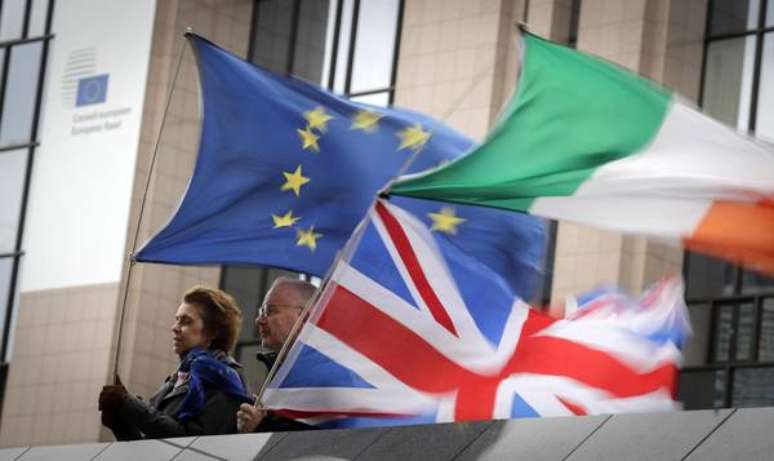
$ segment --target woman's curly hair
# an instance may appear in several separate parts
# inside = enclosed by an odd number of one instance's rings
[[[202,286],[194,286],[183,295],[183,302],[196,306],[203,320],[204,331],[212,340],[210,348],[229,352],[234,348],[239,334],[242,322],[241,310],[233,297],[227,293],[219,289]]]

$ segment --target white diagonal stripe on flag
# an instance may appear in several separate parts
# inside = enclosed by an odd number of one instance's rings
[[[463,300],[440,251],[435,244],[434,239],[424,224],[402,210],[387,203],[382,202],[385,207],[398,221],[419,261],[422,262],[422,271],[433,276],[426,277],[433,291],[450,317],[462,340],[470,347],[480,351],[494,352],[493,348],[479,331]],[[401,275],[418,303],[421,302],[428,315],[432,315],[423,301],[407,269],[401,256],[378,214],[373,214],[373,221],[377,230]]]
[[[572,321],[564,320],[556,322],[534,336],[546,336],[568,340],[605,353],[625,363],[639,373],[650,372],[667,363],[681,364],[682,356],[680,351],[673,343],[657,344],[621,328],[612,328],[608,322],[582,319]]]
[[[503,366],[515,347],[518,336],[509,337],[509,341],[503,341],[503,347],[495,351],[490,348],[486,351],[476,350],[437,323],[430,315],[419,311],[399,297],[346,263],[341,262],[332,278],[340,285],[414,332],[447,358],[462,366],[481,373],[495,372]],[[520,327],[526,317],[526,312],[515,310],[509,318],[508,323],[515,328]]]

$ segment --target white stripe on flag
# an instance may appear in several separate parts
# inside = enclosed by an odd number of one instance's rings
[[[774,195],[774,156],[750,137],[745,136],[681,103],[672,102],[660,130],[650,145],[633,155],[606,164],[595,171],[591,178],[582,184],[576,193],[577,196],[624,195],[675,197],[700,201],[723,200],[745,202],[754,202],[762,198],[761,192]]]
[[[401,209],[383,201],[382,203],[399,222],[417,258],[422,264],[422,269],[432,290],[445,309],[460,337],[463,341],[467,342],[469,347],[477,349],[482,353],[494,353],[493,348],[479,332],[472,317],[467,309],[452,275],[445,263],[445,259],[436,245],[434,238],[425,225],[413,216]],[[398,268],[407,286],[409,286],[416,301],[421,304],[428,314],[432,315],[422,300],[392,241],[377,214],[374,223],[395,264]]]
[[[566,377],[529,374],[517,374],[503,381],[498,388],[496,399],[496,410],[495,417],[505,417],[505,413],[509,414],[515,392],[541,416],[565,416],[573,414],[559,399],[560,398],[581,406],[589,414],[608,414],[634,412],[649,412],[672,411],[679,409],[679,404],[673,401],[667,389],[659,389],[649,393],[625,398],[616,398],[604,391]]]
[[[652,143],[640,152],[601,166],[569,197],[545,197],[537,199],[530,208],[530,213],[555,219],[569,220],[623,232],[645,234],[674,241],[692,234],[715,201],[753,202],[774,194],[774,159],[771,153],[757,142],[680,103],[672,103],[659,132]]]
[[[392,393],[394,397],[403,400],[428,403],[431,399],[415,389],[405,384],[379,365],[345,343],[318,326],[310,324],[306,334],[303,338],[299,338],[302,342],[315,349],[341,365],[352,370],[370,384],[387,392]]]
[[[358,413],[363,412],[408,415],[420,414],[430,412],[435,412],[437,402],[433,401],[433,406],[421,405],[414,401],[386,398],[388,394],[378,389],[323,387],[315,387],[313,388],[275,388],[267,389],[264,394],[266,398],[266,408],[273,409],[286,409],[298,411],[348,413]]]
[[[529,210],[530,214],[557,220],[567,220],[599,228],[631,234],[646,234],[662,241],[677,246],[681,237],[689,235],[708,211],[712,203],[708,201],[682,200],[676,198],[646,197],[621,194],[610,196],[595,196],[543,197],[535,200]]]
[[[476,350],[466,342],[456,337],[440,325],[430,316],[414,308],[392,292],[383,287],[344,262],[340,262],[333,276],[334,281],[415,333],[448,359],[472,371],[484,374],[496,372],[501,369],[512,354],[518,340],[518,333],[512,333],[515,337],[503,338],[502,347],[496,351],[489,347],[486,351]],[[526,309],[514,309],[505,327],[518,332],[526,317]]]
[[[325,387],[305,388],[307,396],[297,392],[297,388],[284,388],[270,387],[265,392],[265,402],[268,408],[286,408],[298,410],[317,411],[334,409],[344,411],[339,402],[342,393],[352,392],[350,403],[344,408],[376,408],[386,412],[415,413],[437,406],[435,398],[426,395],[406,385],[375,363],[333,336],[312,324],[307,324],[295,342],[301,347],[302,343],[324,353],[329,358],[356,373],[377,389],[349,388],[329,388]],[[372,399],[382,399],[383,404],[374,403]]]
[[[579,319],[577,320],[559,320],[534,336],[547,336],[567,340],[605,353],[628,365],[639,373],[647,373],[665,364],[680,365],[682,358],[680,350],[672,343],[658,344],[629,331],[605,321]]]

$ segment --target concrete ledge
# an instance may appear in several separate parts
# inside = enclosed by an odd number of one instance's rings
[[[195,437],[174,439],[54,446],[20,447],[0,450],[0,461],[11,460],[27,461],[53,459],[64,461],[89,459],[104,460],[188,460],[193,461],[220,460],[351,459],[374,460],[399,459],[403,461],[431,459],[508,459],[516,457],[525,459],[548,460],[562,459],[577,460],[613,459],[646,460],[660,459],[719,460],[733,459],[768,460],[774,452],[774,439],[771,435],[774,424],[774,408],[707,410],[675,413],[505,420],[399,427]]]

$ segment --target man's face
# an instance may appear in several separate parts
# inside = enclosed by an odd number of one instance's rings
[[[289,335],[292,328],[299,316],[303,307],[299,297],[292,288],[281,284],[273,287],[267,295],[255,321],[256,327],[261,337],[261,346],[278,352]]]

